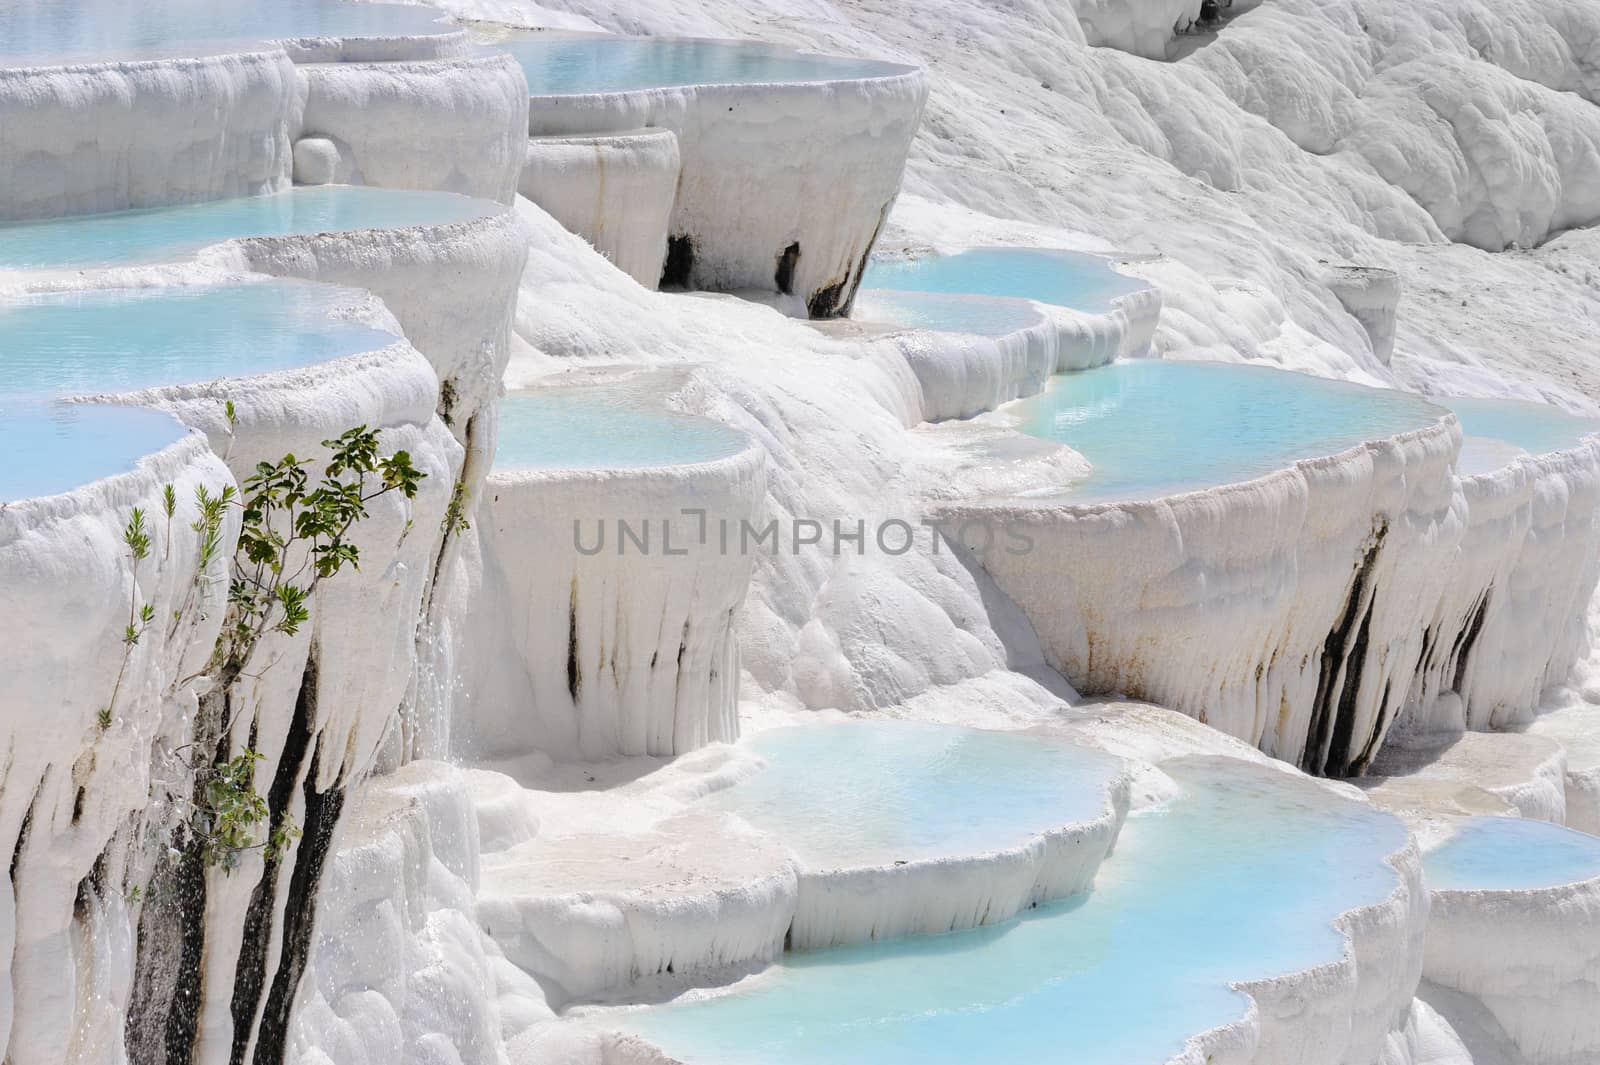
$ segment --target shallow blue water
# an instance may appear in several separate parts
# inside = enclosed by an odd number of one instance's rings
[[[1540,888],[1580,882],[1600,877],[1600,838],[1541,821],[1504,817],[1475,817],[1466,820],[1443,845],[1424,854],[1424,867],[1430,888],[1461,890],[1507,890]]]
[[[0,225],[0,269],[70,267],[170,260],[230,238],[348,231],[458,222],[504,211],[500,204],[442,192],[385,189],[354,186],[299,187],[282,193],[174,207],[124,211]]]
[[[970,855],[1021,844],[1044,831],[1101,817],[1109,785],[1120,772],[1120,761],[1100,752],[1047,738],[926,724],[894,721],[845,723],[772,730],[758,735],[749,744],[769,765],[754,776],[706,801],[777,835],[813,870]]]
[[[1052,378],[1046,392],[1001,408],[1023,433],[1068,445],[1083,454],[1095,468],[1088,478],[1071,489],[1073,500],[1144,498],[1247,480],[1288,466],[1295,460],[1333,454],[1361,442],[1434,424],[1444,413],[1417,396],[1265,368],[1219,363],[1131,360]]]
[[[652,407],[647,392],[628,386],[607,385],[549,388],[511,392],[500,401],[498,442],[493,468],[500,470],[619,468],[659,466],[705,462],[737,454],[748,445],[741,433],[710,420]]]
[[[104,59],[146,55],[194,54],[228,46],[309,37],[368,38],[429,35],[455,31],[455,27],[439,22],[440,12],[425,7],[396,4],[358,3],[336,0],[7,0],[0,4],[0,65],[26,65],[26,61]]]
[[[989,336],[1003,336],[1037,324],[1041,320],[1038,313],[1027,301],[975,296],[966,296],[885,289],[863,289],[857,294],[851,315],[854,320],[941,331],[967,333]]]
[[[395,335],[352,322],[329,319],[329,310],[351,293],[301,282],[276,281],[249,285],[93,290],[17,297],[0,305],[0,396],[46,396],[124,392],[160,385],[202,382],[221,377],[239,377],[312,365],[352,354],[380,349],[395,342]]]
[[[570,37],[539,35],[498,41],[495,46],[512,54],[524,68],[531,95],[567,95],[695,85],[822,81],[836,79],[878,77],[897,72],[894,66],[872,60],[804,54],[764,44],[672,38]]]
[[[102,477],[133,470],[140,459],[172,444],[188,431],[173,417],[163,412],[137,408],[10,399],[0,395],[0,452],[8,457],[0,466],[0,503],[63,493]]]
[[[1329,802],[1325,793],[1266,768],[1193,760],[1171,768],[1187,794],[1162,808],[1133,815],[1091,894],[1047,906],[1008,923],[970,931],[786,956],[774,970],[728,995],[611,1016],[606,1020],[643,1036],[690,1065],[964,1065],[979,1061],[1017,1065],[1159,1065],[1180,1049],[1188,1036],[1243,1016],[1247,1002],[1228,983],[1278,975],[1338,959],[1343,944],[1330,922],[1346,909],[1384,899],[1398,880],[1383,858],[1405,845],[1406,830],[1396,819],[1365,805]]]
[[[1150,287],[1148,283],[1116,272],[1107,258],[1058,249],[1010,248],[978,248],[951,255],[872,259],[862,281],[864,288],[1015,297],[1091,312],[1107,310],[1113,298]]]
[[[139,458],[165,447],[184,433],[169,415],[108,405],[53,402],[59,396],[126,392],[160,385],[194,383],[302,367],[391,345],[397,339],[390,333],[327,317],[330,309],[353,294],[302,282],[279,281],[248,285],[81,291],[14,297],[0,304],[0,436],[8,460],[0,471],[0,500],[63,492],[98,478],[132,469]]]
[[[1466,435],[1505,442],[1535,455],[1575,447],[1586,434],[1600,432],[1600,420],[1576,416],[1546,404],[1509,400],[1477,399],[1454,397],[1436,397],[1434,402],[1455,412]]]

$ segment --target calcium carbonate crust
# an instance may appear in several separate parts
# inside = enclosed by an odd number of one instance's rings
[[[892,206],[927,91],[922,70],[885,64],[882,76],[812,82],[690,86],[606,93],[536,96],[530,102],[529,129],[533,136],[607,133],[655,126],[673,131],[677,139],[682,168],[671,226],[672,242],[663,284],[724,291],[778,291],[790,313],[824,318],[847,313],[873,244]]]
[[[641,832],[626,834],[593,833],[525,843],[486,857],[476,913],[485,933],[523,970],[538,980],[552,1008],[630,988],[645,980],[670,974],[688,980],[736,969],[747,970],[770,963],[782,953],[796,904],[797,877],[793,859],[779,841],[726,816],[690,809]]]
[[[278,191],[289,184],[290,146],[295,125],[297,84],[294,65],[282,50],[205,57],[81,64],[36,68],[0,68],[0,215],[0,219],[24,219],[190,202]]]
[[[974,546],[979,561],[1030,618],[1050,660],[1082,694],[1118,694],[1170,706],[1315,772],[1358,773],[1375,753],[1403,702],[1421,651],[1424,613],[1438,601],[1442,566],[1461,539],[1465,515],[1452,469],[1461,436],[1453,415],[1445,415],[1437,424],[1293,466],[1253,480],[1154,500],[1084,504],[1014,502],[936,507],[932,517],[952,529],[971,519],[1023,532],[1034,544],[1018,554],[1005,537]]]
[[[739,548],[742,523],[758,531],[766,493],[766,451],[753,443],[728,457],[702,463],[622,469],[495,471],[488,477],[478,530],[492,586],[475,612],[473,641],[487,668],[464,716],[467,748],[480,755],[503,757],[536,749],[589,760],[626,755],[679,755],[710,742],[736,739],[739,664],[735,622],[749,584],[755,555]],[[652,549],[624,549],[620,521],[637,533],[648,524]],[[662,522],[672,525],[672,555],[666,554]],[[603,550],[589,550],[600,534],[606,537]]]
[[[522,69],[510,55],[493,53],[422,61],[316,63],[295,68],[302,101],[295,139],[313,138],[329,142],[335,157],[316,182],[446,191],[511,204],[523,162],[528,93]]]
[[[361,288],[373,292],[395,316],[409,341],[428,358],[441,385],[441,416],[463,442],[482,450],[486,457],[493,453],[492,423],[486,422],[475,436],[468,431],[474,417],[496,397],[509,354],[516,294],[528,252],[528,235],[514,210],[461,222],[336,233],[247,238],[222,244],[216,254],[227,256],[229,247],[238,247],[248,268],[266,274]]]
[[[1056,306],[1035,303],[1036,321],[998,337],[914,328],[894,331],[884,341],[896,345],[915,375],[921,391],[923,420],[932,421],[973,417],[1011,401],[1039,393],[1054,374],[1098,367],[1117,359],[1146,355],[1160,319],[1160,291],[1153,288],[1113,298],[1110,309],[1100,313],[1075,311]],[[974,297],[949,296],[954,302]]]
[[[1338,961],[1277,977],[1232,985],[1251,999],[1244,1017],[1190,1038],[1183,1051],[1165,1065],[1371,1065],[1379,1060],[1389,1035],[1405,1027],[1422,972],[1424,938],[1429,925],[1429,896],[1423,881],[1421,857],[1413,838],[1404,847],[1385,859],[1399,880],[1388,896],[1379,902],[1346,911],[1333,922],[1344,943]]]
[[[643,129],[585,135],[576,134],[529,137],[518,189],[520,193],[574,233],[587,240],[617,267],[647,288],[656,288],[661,278],[674,204],[677,196],[681,164],[676,135],[669,129]]]
[[[1467,506],[1468,526],[1436,614],[1429,622],[1430,650],[1412,697],[1415,710],[1407,726],[1436,731],[1505,729],[1529,723],[1546,689],[1565,680],[1590,643],[1584,615],[1600,575],[1600,437],[1590,435],[1573,447],[1551,453],[1523,457],[1489,473],[1460,478]],[[1457,695],[1455,703],[1437,699],[1443,692]]]
[[[1600,981],[1600,878],[1527,890],[1472,890],[1434,889],[1424,974],[1430,982],[1471,995],[1487,1010],[1530,1065],[1581,1065],[1600,1056],[1600,1015],[1592,1008],[1596,983]]]
[[[814,867],[800,860],[798,900],[788,939],[793,949],[814,949],[908,936],[938,934],[1002,922],[1035,905],[1088,891],[1102,862],[1111,852],[1130,806],[1132,775],[1125,763],[1108,783],[1101,811],[1090,819],[1044,830],[1013,846],[971,855],[914,859],[871,866]]]

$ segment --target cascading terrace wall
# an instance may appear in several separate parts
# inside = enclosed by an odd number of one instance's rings
[[[532,98],[529,131],[533,137],[605,134],[656,126],[674,133],[681,167],[662,284],[725,291],[755,290],[779,293],[781,306],[791,313],[820,319],[848,314],[869,255],[899,190],[901,176],[926,98],[926,81],[920,68],[886,65],[874,75],[826,81],[735,85],[701,85]]]
[[[976,558],[1029,616],[1051,660],[1084,695],[1119,694],[1170,706],[1313,773],[1341,776],[1364,773],[1394,726],[1425,732],[1504,727],[1529,719],[1545,687],[1565,679],[1587,641],[1583,617],[1600,567],[1600,442],[1592,437],[1573,449],[1521,459],[1489,474],[1459,477],[1460,425],[1449,415],[1434,427],[1367,444],[1246,482],[1155,500],[1086,505],[1013,503],[942,507],[934,517],[958,536],[963,523],[1005,524],[1034,543],[1031,551],[1014,553],[1003,543],[976,537]]]
[[[460,577],[462,563],[446,520],[454,500],[474,500],[494,446],[492,406],[506,359],[527,238],[512,212],[450,226],[232,242],[202,253],[197,271],[207,278],[249,270],[373,289],[401,319],[373,300],[360,317],[410,340],[303,370],[97,399],[164,408],[198,431],[119,474],[62,495],[0,505],[0,617],[6,681],[0,717],[8,752],[0,782],[0,845],[9,856],[9,890],[0,892],[0,1055],[13,1062],[281,1062],[290,1014],[310,944],[320,879],[350,788],[383,759],[405,757],[406,728],[432,654],[449,655],[425,623],[438,588]],[[460,33],[433,40],[308,41],[241,54],[0,70],[0,218],[33,218],[281,191],[290,185],[294,143],[313,133],[334,137],[366,183],[449,188],[512,201],[526,135],[528,93],[519,68],[500,57],[464,58]],[[216,554],[200,573],[195,488],[216,493],[249,477],[258,461],[322,454],[320,443],[358,424],[380,429],[384,451],[406,450],[425,477],[415,500],[380,497],[352,533],[361,565],[319,586],[298,633],[268,635],[241,676],[220,687],[212,664],[239,520],[230,512]],[[191,800],[195,766],[247,746],[262,753],[254,778],[275,826],[292,819],[304,833],[273,857],[247,850],[231,872],[167,856],[166,841]],[[133,567],[121,533],[136,505],[153,525],[151,558]],[[130,602],[149,604],[158,620],[122,660]],[[118,270],[116,284],[162,283],[188,276],[183,269]],[[388,126],[367,130],[349,118],[364,107],[388,115]],[[169,523],[162,515],[165,485],[177,501]],[[312,68],[294,61],[351,60]],[[88,273],[73,284],[107,284]]]

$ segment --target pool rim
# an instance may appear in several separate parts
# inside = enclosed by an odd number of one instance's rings
[[[926,77],[926,66],[879,59],[810,51],[745,37],[728,38],[634,34],[614,34],[594,31],[512,28],[536,39],[557,40],[606,40],[622,42],[648,41],[731,46],[772,56],[851,61],[872,65],[881,69],[865,75],[810,79],[786,79],[751,81],[707,81],[618,89],[565,92],[534,92],[530,85],[529,98],[534,101],[590,101],[620,97],[703,90],[760,89],[837,86],[844,84],[887,82],[910,77]],[[502,46],[511,41],[531,38],[508,35],[488,40],[473,38],[473,44],[516,56]]]

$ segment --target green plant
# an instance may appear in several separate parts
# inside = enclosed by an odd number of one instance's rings
[[[366,517],[369,502],[394,491],[413,499],[424,476],[404,450],[380,458],[376,431],[360,426],[322,444],[331,451],[320,480],[313,485],[308,464],[289,453],[276,463],[260,462],[242,489],[242,525],[229,588],[230,620],[218,642],[218,664],[225,670],[241,667],[266,633],[294,635],[309,616],[307,605],[318,584],[347,566],[359,569],[359,549],[347,536],[355,523]]]
[[[202,784],[203,801],[198,805],[189,827],[194,844],[200,848],[203,862],[207,867],[220,867],[228,871],[236,868],[241,854],[259,848],[269,860],[276,860],[291,841],[300,837],[300,829],[288,818],[262,842],[255,839],[255,827],[270,816],[269,804],[254,788],[255,767],[265,755],[245,747],[240,754],[225,762],[217,762],[210,769]]]
[[[97,714],[97,720],[102,731],[108,729],[114,719],[114,711],[133,651],[154,620],[155,613],[153,605],[139,602],[139,572],[141,564],[149,557],[151,542],[145,522],[145,511],[135,506],[123,531],[122,540],[130,556],[131,568],[131,585],[129,615],[122,637],[123,652],[110,700]]]
[[[230,686],[245,672],[262,640],[271,633],[293,636],[310,618],[310,604],[319,585],[347,568],[359,569],[360,551],[349,535],[372,501],[393,492],[413,499],[425,475],[416,469],[406,450],[380,456],[377,431],[360,425],[322,444],[330,453],[316,479],[309,463],[290,454],[275,463],[261,462],[237,494],[199,495],[200,513],[194,528],[201,537],[201,573],[219,548],[223,517],[229,504],[239,505],[242,522],[229,579],[228,615],[210,661],[226,707],[231,706]],[[272,815],[266,800],[254,790],[253,777],[260,754],[245,747],[242,752],[197,770],[194,806],[188,821],[189,838],[207,867],[234,868],[242,851],[259,848],[272,860],[300,833],[285,813],[264,841],[255,840],[257,826]],[[220,742],[231,733],[234,713],[227,710],[200,731]]]
[[[470,530],[471,526],[466,516],[469,500],[468,490],[464,481],[456,481],[442,523],[442,529],[447,536]]]

